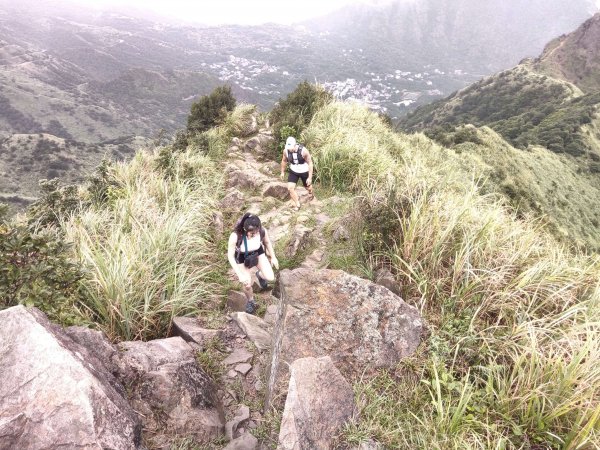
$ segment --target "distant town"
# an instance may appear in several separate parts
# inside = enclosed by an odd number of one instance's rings
[[[373,110],[387,114],[394,118],[404,114],[411,105],[427,103],[449,94],[451,91],[440,86],[440,82],[447,82],[447,73],[436,68],[429,67],[420,72],[408,71],[398,69],[391,73],[365,72],[362,80],[351,78],[340,80],[317,80],[338,99],[343,100],[357,101],[366,105]],[[291,75],[282,68],[264,61],[244,58],[230,55],[225,62],[201,63],[204,69],[214,74],[222,80],[235,84],[241,89],[255,92],[259,94],[274,97],[281,97],[280,85],[276,83],[265,83],[265,76],[272,74],[278,77]],[[451,74],[458,79],[463,78],[471,80],[474,76],[458,69]]]

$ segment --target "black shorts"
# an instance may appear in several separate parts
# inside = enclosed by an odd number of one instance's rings
[[[291,170],[289,170],[288,178],[287,181],[296,184],[299,179],[301,179],[304,186],[304,187],[308,187],[307,181],[309,173],[308,172],[300,174],[296,173]]]
[[[245,253],[243,252],[238,252],[236,249],[235,257],[236,263],[239,264],[243,264],[245,259]],[[261,245],[259,249],[254,251],[248,252],[248,255],[252,255],[255,254],[260,255],[265,253],[263,246]]]

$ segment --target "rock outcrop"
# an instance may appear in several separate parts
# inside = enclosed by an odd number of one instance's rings
[[[141,440],[141,425],[134,411],[125,399],[123,390],[100,361],[84,347],[73,340],[60,328],[50,323],[40,310],[18,306],[0,311],[0,449],[81,448],[139,449]]]
[[[332,448],[332,440],[340,430],[346,421],[352,417],[355,407],[352,387],[335,367],[329,356],[318,358],[302,358],[295,361],[291,365],[289,386],[279,434],[279,450],[325,449]]]
[[[280,381],[285,378],[286,366],[299,358],[329,356],[344,375],[355,377],[367,366],[374,368],[392,367],[402,358],[412,354],[420,343],[423,322],[416,308],[407,304],[399,297],[384,287],[338,270],[315,270],[299,268],[294,270],[283,270],[280,274],[279,283],[275,290],[281,295],[277,321],[274,330],[274,340],[268,379],[267,405],[280,388]]]
[[[124,342],[119,345],[118,363],[123,381],[130,387],[130,401],[143,418],[144,430],[155,446],[160,447],[168,444],[173,436],[187,436],[195,438],[199,442],[206,442],[224,433],[225,418],[222,403],[217,394],[217,387],[207,374],[197,364],[192,348],[180,336],[146,342],[136,341]]]

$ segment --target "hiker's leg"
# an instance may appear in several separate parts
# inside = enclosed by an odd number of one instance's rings
[[[311,199],[311,200],[315,199],[314,191],[312,183],[306,187],[306,189],[308,192]]]
[[[309,195],[309,200],[314,200],[314,195],[312,181],[311,184],[308,184],[308,173],[305,174],[305,175],[301,177],[302,182],[305,189],[308,191]]]
[[[292,201],[296,206],[300,206],[300,204],[298,196],[295,189],[297,183],[289,182],[288,181],[287,186]]]
[[[243,264],[238,264],[238,266],[239,270],[244,272],[247,273],[249,282],[247,284],[243,284],[242,287],[244,293],[246,297],[247,301],[253,299],[252,278],[252,274],[250,270],[242,263]]]
[[[275,277],[274,278],[274,273],[270,263],[266,255],[261,253],[258,260],[258,268],[260,271],[262,277],[268,281],[274,281]]]

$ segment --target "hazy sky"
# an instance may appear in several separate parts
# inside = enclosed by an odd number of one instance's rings
[[[247,24],[258,24],[268,22],[274,22],[288,24],[301,21],[328,13],[352,3],[384,3],[385,0],[229,0],[204,1],[195,0],[86,0],[86,4],[100,8],[117,5],[121,7],[128,6],[182,20],[208,24],[213,25],[226,23]]]

